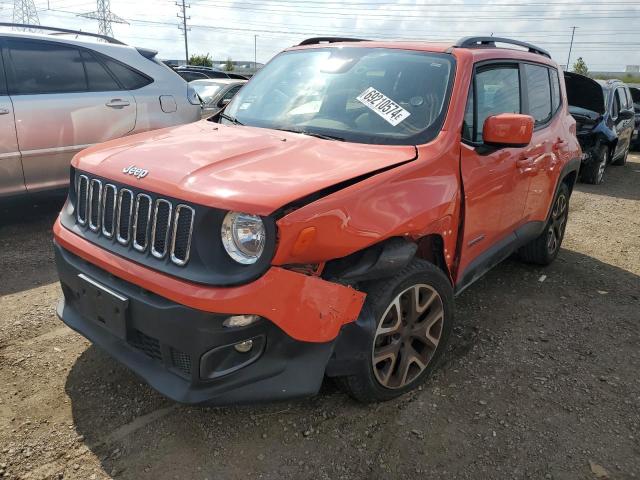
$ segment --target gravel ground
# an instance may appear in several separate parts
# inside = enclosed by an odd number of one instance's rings
[[[64,326],[53,314],[60,292],[52,259],[51,226],[61,202],[54,200],[36,206],[24,204],[0,213],[0,478],[155,479],[311,478],[320,479],[458,478],[640,479],[640,155],[633,155],[626,167],[610,167],[604,186],[578,185],[571,201],[570,219],[563,249],[554,265],[542,270],[508,259],[458,298],[455,335],[442,367],[421,390],[385,404],[361,406],[327,383],[318,397],[284,404],[224,409],[196,408],[177,405],[160,396],[94,346]]]

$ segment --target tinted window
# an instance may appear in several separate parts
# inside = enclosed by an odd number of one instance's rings
[[[475,92],[477,105],[476,120],[474,124],[474,139],[479,142],[482,141],[482,132],[485,119],[490,116],[502,113],[521,113],[520,98],[519,73],[517,66],[512,67],[496,67],[480,71],[476,74],[475,83]]]
[[[11,40],[7,40],[7,48],[9,60],[9,66],[10,94],[34,94],[57,93],[87,91],[87,84],[84,68],[79,50],[71,47],[41,42],[27,42]]]
[[[135,90],[151,83],[153,81],[145,76],[126,66],[107,57],[101,57],[107,67],[123,86],[126,90]]]
[[[560,95],[560,88],[558,70],[551,68],[553,69],[549,69],[551,85],[552,107],[552,112],[556,112],[560,106],[561,102]]]
[[[82,52],[82,59],[83,59],[86,71],[88,84],[88,89],[91,91],[111,91],[120,90],[120,87],[114,79],[98,61],[89,52]]]
[[[536,125],[544,124],[551,118],[552,112],[552,108],[551,93],[548,70],[546,67],[528,64],[524,64],[524,68],[526,79],[527,90],[529,106],[529,113],[534,119]]]

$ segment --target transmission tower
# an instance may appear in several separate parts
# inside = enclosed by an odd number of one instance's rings
[[[40,25],[38,16],[34,0],[14,0],[13,11],[13,23],[33,25]],[[20,28],[19,27],[15,29],[25,31],[34,29]]]
[[[97,0],[97,7],[96,11],[91,12],[79,15],[79,16],[91,19],[99,20],[99,34],[113,37],[112,23],[128,24],[125,20],[111,12],[110,7],[110,0]]]

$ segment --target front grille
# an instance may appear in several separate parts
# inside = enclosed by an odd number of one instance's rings
[[[139,253],[149,252],[158,259],[169,257],[171,262],[180,266],[186,265],[189,260],[195,215],[195,210],[190,206],[162,198],[154,198],[150,195],[142,192],[135,192],[128,188],[119,188],[115,185],[81,174],[76,179],[77,204],[76,209],[76,222],[82,226],[88,225],[90,230],[110,239],[115,237],[118,243],[126,246],[130,245]]]
[[[151,358],[157,360],[162,360],[162,356],[159,342],[156,338],[149,336],[138,330],[133,330],[133,331],[128,341],[133,347],[139,350]]]

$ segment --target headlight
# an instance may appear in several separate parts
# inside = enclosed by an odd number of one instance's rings
[[[259,216],[252,215],[238,212],[228,212],[224,218],[221,230],[222,241],[226,251],[232,259],[241,264],[253,264],[259,259],[263,252],[265,243],[265,238],[266,234],[264,224]]]

